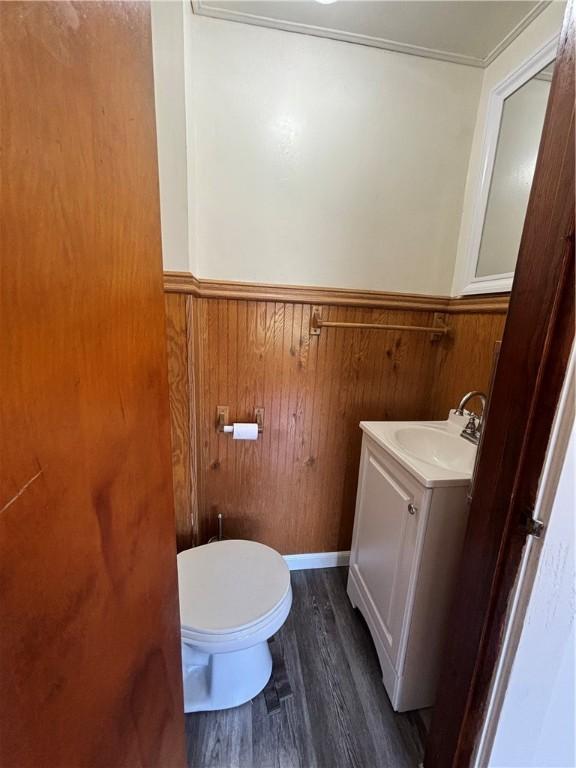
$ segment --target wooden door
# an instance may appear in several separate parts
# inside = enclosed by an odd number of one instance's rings
[[[175,549],[171,479],[160,234],[149,11],[146,3],[5,2],[0,4],[0,118],[1,122],[0,289],[1,376],[0,437],[0,764],[5,768],[68,768],[134,766],[173,768],[184,764],[184,747]]]

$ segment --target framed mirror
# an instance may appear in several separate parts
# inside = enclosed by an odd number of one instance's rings
[[[558,39],[555,37],[494,88],[489,98],[482,156],[482,171],[474,208],[474,212],[467,253],[467,275],[463,294],[506,292],[511,288],[548,100]]]

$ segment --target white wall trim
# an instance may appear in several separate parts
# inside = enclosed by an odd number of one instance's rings
[[[518,37],[539,14],[549,5],[552,0],[540,0],[528,13],[503,39],[486,57],[483,61],[483,66],[487,67]]]
[[[477,277],[476,272],[479,257],[481,242],[497,148],[503,109],[505,99],[521,87],[555,59],[559,38],[556,34],[526,59],[493,88],[489,95],[482,147],[482,156],[480,180],[476,191],[471,224],[466,251],[466,263],[462,283],[456,291],[457,295],[466,295],[486,293],[507,292],[511,290],[514,272]]]
[[[349,32],[342,30],[273,18],[257,14],[251,14],[241,11],[234,11],[227,8],[219,8],[213,5],[205,6],[202,0],[190,0],[195,14],[228,21],[239,22],[274,29],[304,34],[374,47],[396,52],[476,67],[485,68],[507,47],[511,44],[516,37],[550,4],[551,0],[540,0],[484,59],[448,51],[428,48],[379,37]]]
[[[344,566],[348,566],[350,557],[350,551],[340,551],[338,552],[325,552],[285,555],[284,558],[290,570],[296,570],[326,568]]]

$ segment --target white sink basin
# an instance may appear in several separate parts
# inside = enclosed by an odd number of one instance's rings
[[[450,433],[446,430],[428,426],[416,425],[397,429],[393,433],[395,439],[401,448],[414,457],[430,464],[463,473],[472,473],[476,451],[476,447],[457,434]]]
[[[402,422],[361,422],[360,427],[419,481],[427,487],[459,485],[469,484],[473,472],[477,447],[460,435],[467,421],[467,417],[460,417],[452,411],[447,421],[427,422],[408,421]]]

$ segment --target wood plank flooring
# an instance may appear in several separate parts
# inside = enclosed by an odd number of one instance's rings
[[[381,671],[369,632],[359,613],[352,608],[346,594],[347,568],[334,568],[292,572],[293,606],[287,621],[275,638],[280,647],[293,695],[283,701],[278,712],[269,715],[263,693],[243,706],[225,711],[186,715],[189,768],[416,768],[423,757],[423,721],[418,713],[397,714],[393,712],[381,680]]]

